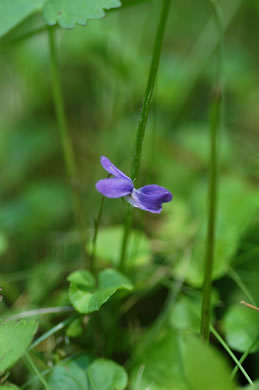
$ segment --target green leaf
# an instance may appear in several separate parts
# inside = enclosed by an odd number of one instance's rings
[[[89,313],[97,310],[117,291],[122,289],[131,290],[133,287],[129,280],[119,272],[112,269],[107,269],[99,273],[98,278],[98,283],[95,288],[93,282],[94,281],[93,276],[88,271],[82,270],[77,271],[68,276],[68,280],[71,282],[69,290],[69,294],[70,300],[75,309],[81,313]]]
[[[227,272],[232,259],[238,248],[239,242],[251,222],[257,214],[259,207],[259,200],[258,191],[248,185],[243,181],[239,179],[227,177],[222,177],[220,181],[218,200],[218,207],[216,227],[215,256],[214,260],[213,277],[215,279],[219,278]],[[202,285],[203,279],[204,257],[207,239],[207,201],[207,185],[203,185],[199,182],[195,188],[193,188],[190,206],[193,215],[192,219],[192,223],[196,227],[197,231],[190,247],[190,252],[188,265],[186,268],[186,262],[179,262],[176,272],[193,286],[197,287]]]
[[[0,386],[0,390],[18,390],[20,389],[16,386],[11,384],[6,385]]]
[[[88,371],[88,377],[90,386],[90,390],[122,390],[126,388],[128,380],[127,374],[125,370],[120,366],[114,362],[109,360],[103,359],[97,359],[89,366]]]
[[[208,345],[204,344],[201,339],[194,337],[187,337],[184,341],[185,344],[183,349],[185,370],[185,374],[193,390],[203,389],[218,390],[222,389],[227,390],[234,390],[235,386],[230,377],[230,373],[224,361],[219,354]]]
[[[67,279],[69,281],[79,286],[85,287],[87,288],[91,288],[95,286],[96,282],[94,277],[89,271],[85,270],[77,270],[69,275]]]
[[[60,390],[88,390],[87,379],[86,375],[85,370],[80,367],[79,365],[72,361],[67,364],[63,366],[59,365],[55,366],[49,378],[48,382],[51,389]]]
[[[0,13],[1,17],[0,32],[0,37],[4,35],[27,17],[36,11],[40,10],[45,0],[11,0],[13,1],[7,0],[0,0]]]
[[[203,389],[218,390],[232,390],[236,388],[230,379],[230,373],[223,359],[216,351],[206,344],[200,339],[190,335],[182,335],[165,328],[145,351],[145,354],[138,366],[134,370],[132,377],[132,390],[145,390],[149,388],[153,390],[199,390]]]
[[[83,356],[75,361],[71,361],[63,365],[59,365],[55,366],[51,374],[50,374],[48,382],[51,389],[60,390],[123,390],[127,385],[128,377],[127,379],[127,374],[123,368],[114,362],[106,359],[98,359],[89,365],[89,358]]]
[[[259,313],[255,311],[240,304],[236,305],[232,305],[225,315],[222,324],[225,335],[227,342],[231,348],[238,350],[236,351],[244,352],[248,350],[259,335]],[[259,343],[257,343],[251,352],[256,352],[259,348]]]
[[[18,322],[13,321],[9,321],[5,322],[0,325],[0,372],[5,370],[13,365],[17,360],[23,356],[27,348],[31,342],[34,335],[37,329],[37,324],[34,320],[28,321],[22,320]]]
[[[119,0],[53,0],[48,0],[45,4],[43,10],[43,15],[46,21],[50,25],[55,25],[57,22],[61,27],[69,29],[73,28],[77,24],[82,25],[86,25],[89,19],[98,19],[104,17],[105,14],[104,9],[109,9],[113,8],[120,7],[121,4]]]
[[[123,226],[119,225],[100,229],[98,233],[97,239],[96,250],[96,256],[101,259],[112,264],[117,265],[118,263],[121,248],[120,247],[123,234]],[[128,247],[127,255],[128,263],[132,265],[139,265],[145,263],[150,259],[151,255],[151,246],[149,240],[145,234],[136,230],[133,230],[130,239]],[[92,243],[90,243],[88,247],[89,252],[91,253],[92,247]]]

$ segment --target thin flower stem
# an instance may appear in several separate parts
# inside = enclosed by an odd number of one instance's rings
[[[170,0],[163,0],[162,9],[157,30],[153,52],[145,94],[140,116],[137,129],[137,134],[135,146],[135,151],[132,166],[131,176],[133,181],[136,182],[138,178],[143,144],[146,126],[154,89],[161,53],[164,37],[166,24],[168,16],[170,4]],[[125,222],[124,232],[121,249],[119,265],[120,269],[124,271],[125,265],[125,260],[129,238],[130,232],[131,230],[133,210],[128,207],[127,216]]]
[[[159,64],[164,37],[166,24],[168,16],[170,4],[170,0],[164,0],[163,3],[159,24],[157,30],[155,42],[152,59],[150,67],[149,75],[142,107],[137,129],[137,135],[136,139],[134,159],[133,159],[131,175],[133,182],[137,181],[139,173],[140,164],[143,144],[144,136],[152,99]]]
[[[223,29],[220,14],[217,6],[213,1],[212,4],[215,17],[221,37],[219,49],[217,54],[218,64],[218,72],[216,84],[212,96],[210,107],[210,174],[208,186],[208,212],[207,235],[204,276],[202,300],[201,321],[201,336],[207,341],[209,340],[210,326],[210,306],[211,296],[212,278],[214,258],[215,237],[217,206],[218,169],[218,150],[219,131],[222,124],[222,106],[223,88],[222,75],[223,53]]]
[[[78,225],[83,253],[85,256],[85,227],[83,215],[83,210],[79,188],[78,189],[79,183],[78,174],[76,164],[75,156],[67,124],[62,93],[61,90],[61,84],[59,76],[59,69],[58,65],[56,41],[55,30],[52,26],[48,28],[48,33],[50,52],[50,59],[52,82],[53,96],[57,119],[63,150],[64,159],[67,173],[70,183],[72,187],[73,205],[75,217]]]
[[[46,390],[51,390],[50,386],[48,384],[34,363],[30,356],[28,352],[27,353],[26,351],[25,356],[30,366],[36,375],[39,379]]]
[[[96,254],[96,246],[97,238],[99,230],[100,223],[103,211],[105,197],[103,196],[102,195],[99,211],[97,217],[97,218],[95,221],[94,233],[92,243],[91,265],[91,268],[92,272],[96,273],[96,260],[95,262]]]

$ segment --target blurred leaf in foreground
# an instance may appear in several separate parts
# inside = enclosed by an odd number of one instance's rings
[[[248,385],[244,387],[241,388],[240,386],[240,390],[259,390],[259,381],[255,381],[252,385]]]
[[[31,342],[34,335],[37,329],[37,323],[33,320],[28,321],[22,320],[18,322],[13,321],[9,321],[5,322],[0,325],[0,372],[5,370],[13,365],[17,360],[23,356],[27,348]]]
[[[186,335],[182,336],[175,332],[164,329],[145,352],[143,359],[140,363],[137,371],[135,368],[131,383],[131,390],[144,390],[148,389],[157,390],[198,390],[202,389],[219,390],[234,390],[235,386],[230,378],[230,373],[224,361],[216,351],[209,346],[204,344],[202,340],[197,337]]]

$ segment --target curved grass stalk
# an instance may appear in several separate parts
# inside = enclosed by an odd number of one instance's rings
[[[236,364],[236,366],[231,375],[231,379],[233,379],[235,375],[236,371],[235,373],[234,371],[239,369],[243,374],[247,380],[249,384],[253,384],[253,382],[242,365],[242,363],[253,347],[259,339],[257,338],[256,342],[253,342],[253,344],[249,349],[246,356],[243,355],[239,361],[225,341],[217,331],[211,324],[210,326],[210,330],[215,337]],[[198,311],[193,307],[192,306],[194,315],[199,315]]]
[[[74,312],[75,309],[71,306],[59,306],[57,307],[49,307],[37,309],[30,310],[11,315],[10,317],[4,318],[6,317],[2,318],[7,321],[13,320],[11,321],[27,318],[43,315],[53,314],[60,313],[65,313]]]
[[[226,351],[236,364],[247,380],[249,384],[253,385],[253,382],[243,367],[240,361],[238,360],[229,347],[214,327],[210,326],[210,329],[213,334]]]
[[[144,99],[138,124],[134,156],[132,164],[131,177],[134,182],[137,181],[139,173],[142,150],[146,127],[147,122],[156,79],[160,59],[166,24],[168,16],[170,4],[170,0],[163,0],[162,9],[157,30],[150,68]],[[119,263],[119,268],[124,271],[127,248],[132,222],[133,211],[132,207],[128,207],[125,223]]]
[[[52,328],[48,331],[43,334],[37,339],[32,343],[28,349],[28,351],[30,351],[44,341],[49,337],[61,330],[65,327],[73,320],[74,316],[73,316],[59,323]]]
[[[43,377],[38,369],[31,358],[28,352],[27,353],[26,351],[25,356],[28,362],[30,367],[31,367],[33,372],[35,373],[36,377],[38,377],[39,381],[42,383],[43,387],[47,390],[52,390],[46,381],[44,377]]]
[[[259,337],[257,337],[251,344],[247,351],[242,355],[239,361],[240,365],[242,365],[242,364],[250,353],[255,346],[258,342],[259,341]],[[231,374],[231,379],[235,379],[234,378],[236,374],[240,368],[237,364],[236,366],[233,370]]]

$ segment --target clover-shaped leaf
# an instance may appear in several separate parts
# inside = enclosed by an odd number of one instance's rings
[[[60,390],[88,390],[87,377],[84,369],[75,362],[71,361],[64,365],[56,365],[52,371],[49,377],[48,382],[51,389]]]
[[[51,389],[60,390],[123,390],[126,388],[128,381],[128,377],[125,369],[113,361],[105,359],[97,359],[92,362],[89,362],[89,357],[85,356],[85,360],[83,356],[82,357],[81,362],[74,360],[62,364],[57,364],[53,369],[49,377],[48,382]]]
[[[107,269],[100,272],[98,276],[98,284],[91,273],[85,270],[78,270],[69,275],[68,279],[70,283],[69,293],[70,301],[77,311],[84,314],[93,312],[98,310],[116,291],[123,289],[129,290],[133,289],[132,285],[128,279],[118,271],[111,269]]]
[[[45,19],[49,25],[54,25],[57,23],[62,27],[67,29],[72,28],[77,24],[82,25],[86,25],[89,19],[97,19],[102,18],[105,14],[104,10],[119,7],[121,4],[119,0],[53,0],[47,0],[44,6],[43,10],[43,14]]]

